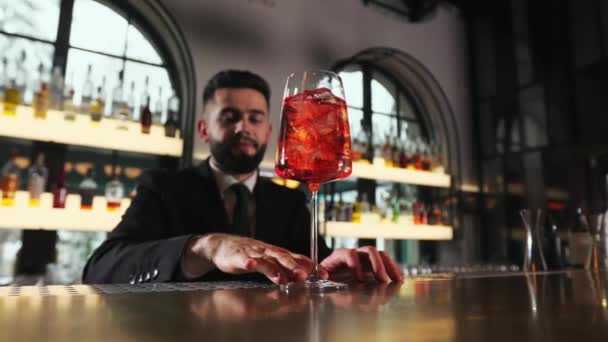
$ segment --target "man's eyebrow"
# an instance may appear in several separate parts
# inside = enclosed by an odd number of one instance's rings
[[[260,109],[254,109],[256,108],[251,109],[247,109],[243,111],[235,107],[225,107],[221,109],[220,114],[228,112],[230,112],[242,114],[243,112],[247,112],[251,114],[256,114],[267,115],[269,114],[265,111]]]
[[[220,112],[222,113],[227,112],[234,112],[238,113],[242,112],[237,108],[233,107],[226,107],[222,108]]]
[[[258,114],[267,115],[268,113],[266,111],[257,109],[249,109],[248,111],[252,114]]]

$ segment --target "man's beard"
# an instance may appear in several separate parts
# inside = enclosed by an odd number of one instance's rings
[[[212,139],[209,140],[211,154],[217,162],[220,169],[227,174],[244,174],[252,172],[258,167],[264,156],[266,148],[266,144],[259,144],[252,139],[241,134],[237,134],[226,141],[222,142]],[[252,144],[256,148],[256,152],[253,156],[249,156],[242,152],[240,153],[234,153],[233,148],[243,139]]]

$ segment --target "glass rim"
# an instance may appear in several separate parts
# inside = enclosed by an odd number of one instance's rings
[[[329,74],[335,77],[340,79],[340,77],[337,72],[331,71],[332,70],[320,69],[306,69],[308,70],[304,70],[297,72],[290,73],[287,78],[295,77],[297,75],[301,75],[309,73],[312,74]]]

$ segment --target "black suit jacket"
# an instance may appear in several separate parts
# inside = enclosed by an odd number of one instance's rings
[[[231,233],[224,204],[207,160],[196,167],[188,168],[173,174],[162,170],[155,170],[144,173],[138,186],[136,197],[118,225],[90,257],[84,270],[83,283],[114,283],[183,281],[180,268],[182,253],[187,242],[193,236],[216,232]],[[254,238],[308,256],[310,241],[310,216],[303,193],[276,185],[265,178],[259,177],[253,192],[256,205],[256,226]],[[246,279],[265,280],[261,275],[247,275],[233,276],[215,270],[197,280],[242,280]],[[330,249],[319,238],[319,255],[320,261],[331,253]]]

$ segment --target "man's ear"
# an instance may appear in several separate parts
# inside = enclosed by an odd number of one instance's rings
[[[204,118],[200,117],[202,118],[198,119],[196,127],[199,138],[203,140],[204,142],[208,142],[208,135],[207,128],[207,124]]]

